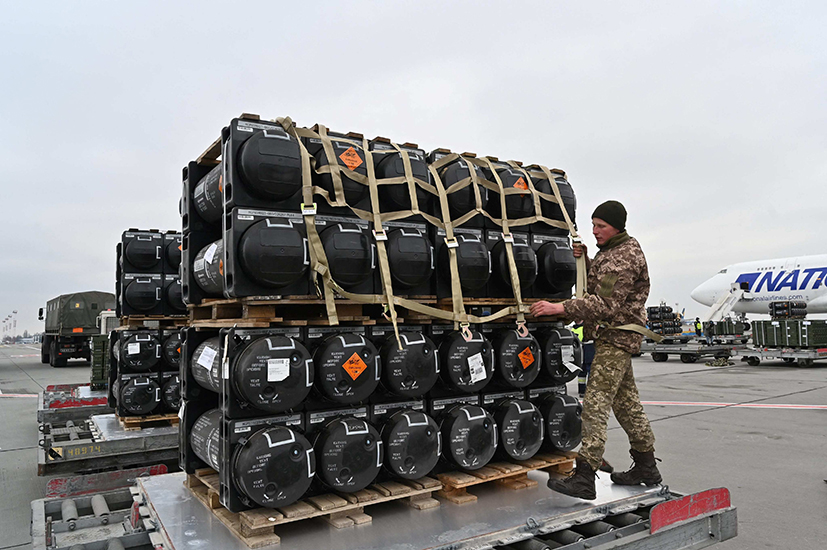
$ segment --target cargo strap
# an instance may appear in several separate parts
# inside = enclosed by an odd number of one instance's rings
[[[598,328],[602,327],[608,329],[625,331],[634,332],[651,339],[658,343],[660,343],[664,338],[663,336],[659,335],[648,329],[638,324],[624,324],[619,326],[605,325],[598,325]]]
[[[287,132],[297,139],[299,145],[302,165],[302,195],[303,199],[302,210],[308,242],[311,264],[311,270],[322,277],[322,284],[327,315],[331,325],[338,325],[338,317],[335,305],[332,283],[332,278],[324,249],[315,224],[316,206],[313,199],[313,190],[310,157],[302,141],[296,132],[293,122],[288,116],[277,120]],[[316,284],[317,278],[314,274],[313,280]]]
[[[524,327],[525,323],[525,309],[521,295],[521,287],[518,272],[516,266],[513,249],[514,238],[510,231],[506,208],[505,195],[502,182],[496,170],[488,157],[482,157],[481,161],[485,163],[493,175],[500,193],[499,198],[501,207],[502,219],[502,239],[505,245],[513,293],[517,304],[517,323],[518,327]]]
[[[379,261],[379,270],[385,297],[387,301],[387,306],[399,350],[403,349],[399,335],[397,318],[392,287],[392,281],[386,247],[387,235],[382,223],[379,206],[378,188],[376,184],[375,169],[367,140],[363,138],[363,150],[366,158],[368,181],[374,228],[373,233]],[[406,176],[410,174],[410,163],[406,152],[403,156],[403,161],[407,161],[405,165]]]
[[[539,167],[548,179],[552,189],[554,197],[559,206],[570,234],[574,243],[581,244],[582,240],[578,234],[565,206],[560,193],[559,188],[555,179],[547,167],[540,165]],[[584,253],[576,259],[576,269],[577,273],[576,286],[576,298],[582,298],[585,294],[587,286],[587,278],[586,257]]]

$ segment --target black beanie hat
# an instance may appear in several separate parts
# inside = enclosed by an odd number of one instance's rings
[[[620,231],[625,231],[625,226],[627,218],[627,213],[625,208],[619,201],[610,200],[599,205],[592,214],[592,218],[599,218]]]

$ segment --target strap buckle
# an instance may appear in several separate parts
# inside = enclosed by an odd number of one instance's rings
[[[315,216],[317,212],[317,203],[313,202],[310,206],[306,206],[305,203],[301,203],[300,208],[301,212],[303,216]]]
[[[372,230],[373,235],[376,241],[387,241],[388,238],[385,230],[383,229],[379,231],[375,230]]]
[[[456,238],[456,237],[450,239],[446,236],[444,239],[446,245],[449,249],[458,248],[459,244]]]
[[[507,243],[514,243],[514,238],[512,234],[508,233],[503,233],[502,236],[502,240]]]

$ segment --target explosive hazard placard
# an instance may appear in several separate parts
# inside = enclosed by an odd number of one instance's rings
[[[359,167],[363,162],[359,155],[353,147],[350,147],[339,156],[339,157],[348,169],[352,171]]]
[[[359,354],[354,352],[352,356],[342,365],[342,367],[354,381],[367,369],[367,365]]]
[[[518,358],[519,358],[524,369],[528,368],[533,363],[535,359],[533,354],[530,349],[531,348],[526,347],[523,351],[518,354]]]

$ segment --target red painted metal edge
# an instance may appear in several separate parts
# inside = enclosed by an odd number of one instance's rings
[[[135,479],[140,476],[157,475],[167,474],[168,470],[167,466],[163,464],[124,470],[119,470],[95,474],[81,475],[50,479],[47,484],[45,498],[65,498],[102,492],[130,486],[135,484]]]
[[[730,492],[725,488],[716,488],[658,504],[650,512],[650,532],[653,534],[673,524],[707,514],[713,511],[731,507]]]

